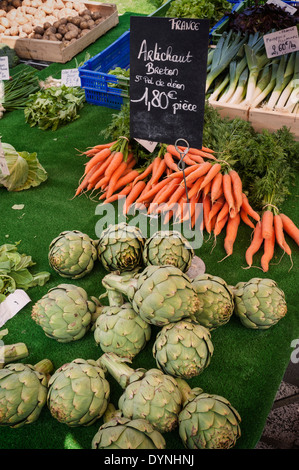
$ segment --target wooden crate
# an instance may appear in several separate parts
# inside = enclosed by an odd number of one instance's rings
[[[222,104],[216,101],[209,100],[210,105],[217,109],[221,117],[227,117],[231,119],[238,117],[250,122],[252,126],[257,132],[261,132],[263,129],[267,129],[271,131],[275,131],[286,125],[294,135],[296,140],[299,141],[299,118],[298,114],[284,113],[280,113],[276,111],[267,111],[260,108],[252,108],[239,105],[229,105],[224,103]]]
[[[63,46],[62,42],[39,39],[21,38],[17,36],[2,36],[0,42],[4,43],[14,49],[19,57],[23,59],[39,60],[49,62],[66,63],[83,50],[112,28],[116,26],[119,22],[117,7],[115,4],[92,2],[84,2],[86,8],[92,11],[100,11],[105,20],[92,29],[86,34],[68,46],[64,47]]]

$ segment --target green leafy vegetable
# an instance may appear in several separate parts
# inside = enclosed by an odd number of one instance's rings
[[[9,170],[9,175],[3,175],[0,168],[0,186],[4,186],[9,191],[20,191],[35,187],[47,180],[47,172],[42,166],[37,158],[37,153],[29,153],[25,151],[21,152],[17,152],[13,146],[7,143],[2,143],[2,147],[4,152],[4,156]]]
[[[171,4],[167,12],[167,17],[186,18],[191,18],[210,19],[210,26],[214,26],[225,14],[230,12],[232,8],[232,4],[225,0],[206,1],[204,0],[174,0]]]
[[[50,279],[50,273],[46,272],[32,273],[30,268],[36,264],[29,255],[19,253],[18,248],[19,242],[12,244],[4,244],[0,246],[0,302],[2,302],[6,297],[17,289],[27,290],[32,287],[38,286],[42,286]]]
[[[32,127],[37,126],[42,130],[51,129],[54,131],[59,127],[80,118],[79,111],[82,108],[85,101],[85,92],[79,87],[68,87],[63,85],[59,87],[52,87],[45,89],[39,91],[30,97],[24,110],[25,118],[26,122]]]

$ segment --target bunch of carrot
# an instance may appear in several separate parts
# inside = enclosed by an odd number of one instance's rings
[[[291,257],[293,255],[290,247],[286,241],[284,231],[299,245],[299,230],[292,220],[287,215],[280,213],[276,207],[270,205],[263,211],[261,219],[255,226],[251,243],[247,249],[245,254],[245,258],[249,268],[251,267],[253,262],[253,257],[259,250],[263,243],[263,254],[261,258],[261,266],[264,272],[269,271],[269,264],[274,255],[275,246],[276,242],[280,248]]]
[[[299,230],[285,214],[274,214],[272,208],[262,212],[262,217],[251,206],[244,192],[240,176],[227,161],[218,159],[213,150],[205,147],[198,149],[162,144],[158,153],[142,168],[137,168],[138,160],[130,149],[129,139],[122,137],[115,141],[107,144],[97,145],[82,153],[89,157],[80,183],[76,191],[75,196],[88,191],[100,191],[99,199],[105,204],[124,198],[123,213],[128,214],[134,209],[147,209],[148,215],[159,215],[164,218],[164,224],[172,219],[177,223],[191,220],[191,227],[195,226],[196,219],[201,216],[201,229],[216,237],[225,230],[224,246],[226,257],[232,255],[235,241],[241,221],[253,229],[253,236],[245,256],[248,266],[252,266],[252,258],[264,241],[264,254],[261,261],[262,268],[266,273],[274,253],[275,240],[284,251],[291,256],[291,251],[284,238],[283,231],[289,234],[299,245]]]
[[[133,169],[137,162],[132,152],[129,151],[129,143],[127,137],[120,137],[118,140],[110,143],[97,145],[81,153],[89,157],[89,161],[85,165],[84,173],[78,186],[75,193],[75,197],[89,191],[98,191],[103,193],[106,197],[110,197],[118,190],[126,187],[135,177],[139,175],[138,171]]]

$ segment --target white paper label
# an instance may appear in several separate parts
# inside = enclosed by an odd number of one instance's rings
[[[1,57],[0,58],[0,80],[9,80],[10,77],[9,72],[9,67],[8,58],[7,56],[3,56]]]
[[[135,139],[136,141],[144,147],[150,152],[152,152],[155,148],[157,144],[157,142],[154,142],[141,139]]]
[[[3,176],[7,176],[10,175],[10,174],[6,160],[4,154],[3,148],[0,139],[0,169]]]
[[[28,304],[31,300],[25,291],[21,289],[16,289],[12,294],[8,295],[4,301],[0,303],[0,327],[2,327],[6,322],[12,318],[23,308]]]
[[[268,4],[273,4],[281,8],[286,9],[284,10],[293,15],[297,10],[298,9],[280,0],[268,0],[267,3]]]
[[[81,86],[81,80],[79,76],[79,73],[78,69],[65,69],[61,71],[61,83],[69,87],[72,87]]]
[[[296,26],[288,28],[268,34],[263,36],[267,57],[271,58],[287,54],[299,50],[299,40],[298,31]]]

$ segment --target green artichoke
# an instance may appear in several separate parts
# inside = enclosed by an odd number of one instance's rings
[[[153,348],[153,355],[156,360],[157,366],[165,373],[177,377],[189,379],[202,373],[203,371],[210,363],[214,350],[209,330],[197,323],[195,323],[188,319],[166,325],[161,329],[156,338]]]
[[[122,272],[127,271],[132,271],[140,268],[142,263],[142,256],[144,245],[144,238],[141,231],[138,227],[128,225],[127,223],[123,222],[115,225],[110,225],[107,229],[103,230],[99,239],[98,248],[98,257],[104,267],[108,271],[118,271]]]
[[[124,390],[118,402],[118,406],[125,418],[132,419],[145,419],[149,421],[155,429],[162,433],[171,431],[178,425],[178,414],[181,409],[182,396],[175,379],[158,369],[145,370],[140,368],[135,370],[128,366],[125,362],[131,362],[126,358],[121,358],[112,353],[106,353],[101,356],[100,361],[102,365],[117,381]]]
[[[104,419],[104,424],[99,429],[93,438],[92,443],[92,449],[165,449],[166,443],[164,438],[161,433],[154,429],[152,425],[145,419],[139,419],[131,420],[122,416],[121,417],[121,412],[115,410],[113,406],[114,412],[109,410],[109,414],[110,418],[105,420],[105,412]]]
[[[254,278],[246,282],[239,282],[233,289],[235,304],[235,313],[239,318],[241,322],[245,327],[255,329],[267,329],[274,325],[287,314],[287,307],[284,292],[280,289],[275,281],[270,279]]]
[[[82,278],[92,271],[95,262],[97,258],[97,242],[91,239],[88,235],[76,230],[71,231],[66,231],[62,232],[50,243],[48,257],[50,266],[61,276],[66,278],[77,279]]]
[[[101,315],[95,323],[94,336],[96,343],[100,345],[103,352],[113,352],[122,357],[127,357],[131,359],[137,355],[145,346],[149,340],[151,335],[151,327],[135,312],[130,303],[126,302],[121,306],[108,306],[104,308]]]
[[[58,369],[54,373],[49,381],[49,389],[47,399],[47,403],[52,416],[60,422],[64,423],[70,427],[83,426],[87,426],[91,425],[103,415],[108,405],[110,394],[110,387],[109,382],[105,379],[105,374],[98,361],[90,360],[86,360],[78,358],[69,363],[63,365]]]
[[[46,403],[48,388],[48,375],[53,371],[53,365],[48,359],[44,359],[34,366],[29,364],[16,363],[6,365],[0,372],[0,426],[6,426],[14,428],[22,427],[23,425],[33,423],[38,419],[43,408]]]
[[[192,247],[185,237],[179,231],[158,231],[151,237],[146,240],[143,253],[143,258],[145,265],[171,265],[175,266],[185,273],[190,267],[194,255],[194,251]]]
[[[39,300],[33,305],[31,317],[37,324],[41,326],[47,336],[60,342],[65,343],[81,339],[91,327],[102,310],[102,307],[95,297],[88,298],[86,291],[82,288],[72,284],[61,284],[51,289]]]
[[[197,276],[193,279],[192,284],[198,296],[200,303],[200,307],[195,316],[197,322],[208,329],[213,330],[227,323],[230,319],[234,310],[234,299],[232,290],[222,278],[208,274],[202,274]]]
[[[1,369],[5,366],[3,365],[13,362],[18,361],[24,358],[28,357],[29,354],[28,349],[25,343],[17,343],[10,345],[6,345],[0,346],[0,369]]]
[[[186,317],[192,317],[197,311],[199,307],[199,300],[189,278],[177,267],[169,265],[163,266],[147,266],[142,272],[131,277],[112,274],[106,275],[102,281],[103,285],[108,289],[113,289],[127,296],[134,309],[145,322],[158,326],[163,326],[169,323],[178,321]]]
[[[236,409],[232,406],[228,400],[221,396],[205,393],[199,388],[195,388],[191,389],[187,383],[181,379],[177,379],[178,384],[184,398],[183,404],[183,408],[179,415],[179,434],[185,447],[189,449],[229,449],[235,446],[237,440],[241,434],[240,426],[241,418]]]

